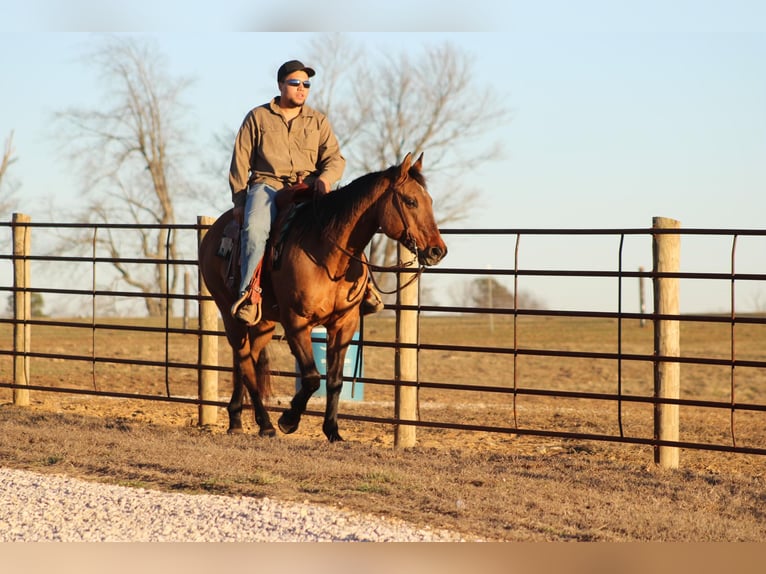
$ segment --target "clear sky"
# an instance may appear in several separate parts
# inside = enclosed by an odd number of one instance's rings
[[[195,79],[187,97],[201,142],[210,140],[223,129],[236,129],[247,110],[275,95],[274,71],[283,60],[301,56],[312,33],[279,31],[356,29],[355,39],[375,48],[418,53],[426,45],[448,40],[474,57],[476,87],[497,92],[512,111],[512,119],[486,135],[504,142],[505,156],[464,177],[489,183],[474,219],[465,225],[474,228],[650,228],[653,215],[674,218],[687,228],[766,229],[766,2],[738,0],[580,0],[439,2],[293,2],[283,8],[291,14],[255,9],[252,2],[217,2],[214,8],[191,8],[187,2],[25,2],[0,4],[0,141],[13,130],[17,160],[10,175],[19,184],[20,210],[38,220],[48,220],[50,203],[63,206],[76,200],[79,182],[51,138],[50,122],[53,111],[95,103],[99,88],[93,70],[80,60],[84,48],[103,32],[148,32],[157,38],[173,73]],[[521,264],[527,268],[615,269],[618,238],[523,238]],[[577,284],[558,279],[524,283],[551,308],[614,310],[616,298]],[[511,243],[450,237],[450,253],[443,266],[503,269],[513,267]],[[685,237],[682,259],[685,271],[726,271],[730,267],[730,243]],[[727,311],[728,283],[700,291],[694,284],[681,294],[683,311]],[[739,272],[763,273],[766,268],[766,240],[741,240]],[[624,268],[651,267],[651,243],[644,239],[627,241]],[[766,307],[766,285],[743,285],[739,300],[744,307]],[[633,293],[626,310],[636,311]]]

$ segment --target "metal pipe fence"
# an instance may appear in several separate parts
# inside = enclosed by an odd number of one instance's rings
[[[764,455],[766,446],[738,440],[737,416],[753,415],[762,432],[753,436],[766,437],[766,422],[761,417],[766,408],[766,352],[757,352],[758,343],[741,342],[737,336],[741,329],[766,344],[766,316],[761,312],[737,312],[737,286],[747,281],[766,287],[766,274],[755,272],[739,273],[736,268],[739,239],[766,237],[766,230],[672,229],[636,228],[632,229],[444,229],[442,234],[456,238],[493,237],[512,244],[513,263],[502,268],[454,267],[441,266],[424,270],[422,282],[458,277],[509,278],[513,283],[513,305],[500,308],[493,305],[442,305],[423,301],[416,305],[387,304],[387,312],[417,311],[420,332],[432,320],[462,321],[487,317],[508,323],[512,342],[494,345],[486,342],[425,340],[419,335],[414,344],[371,337],[363,332],[359,344],[365,353],[414,349],[419,356],[434,353],[460,357],[490,357],[508,367],[499,377],[485,377],[479,382],[460,379],[443,380],[426,373],[413,382],[380,375],[354,377],[356,382],[380,388],[415,387],[420,398],[431,392],[443,395],[495,396],[510,400],[510,420],[482,423],[458,420],[430,420],[420,414],[415,420],[358,412],[339,415],[341,419],[423,428],[595,441]],[[60,330],[75,340],[80,332],[91,335],[91,354],[19,347],[20,338],[0,347],[0,361],[9,367],[0,378],[0,388],[18,390],[178,403],[226,408],[223,401],[203,400],[189,392],[190,384],[204,372],[231,373],[231,366],[178,359],[177,340],[224,336],[222,331],[190,326],[173,312],[174,302],[200,304],[211,300],[192,285],[191,292],[172,292],[171,276],[184,270],[197,279],[195,256],[168,258],[167,254],[150,259],[133,254],[115,257],[102,252],[93,239],[90,256],[80,253],[0,252],[0,265],[65,265],[70,279],[59,285],[35,270],[34,280],[23,286],[3,280],[0,290],[15,301],[14,314],[0,318],[0,328]],[[669,234],[685,237],[722,237],[730,242],[730,267],[724,271],[689,271],[665,272],[628,269],[623,256],[626,237],[653,238]],[[667,313],[625,310],[624,291],[629,280],[657,282],[664,279],[728,283],[728,313]],[[626,432],[623,408],[628,405],[656,409],[668,404],[680,409],[702,409],[731,414],[727,441],[667,440],[656,433]],[[728,369],[728,396],[698,397],[693,396],[663,397],[653,393],[626,392],[626,366],[655,366],[662,364]],[[619,242],[612,268],[589,269],[525,267],[520,264],[521,238],[548,237],[563,243],[574,237],[617,238]],[[616,282],[613,310],[526,308],[519,304],[520,280],[531,279],[604,279]],[[518,402],[524,399],[601,402],[616,409],[616,432],[541,428],[519,424]],[[625,332],[647,322],[654,326],[663,321],[726,331],[725,348],[674,355],[660,355],[655,347],[641,352],[634,351]],[[543,386],[520,380],[519,361],[536,360],[602,362],[616,369],[609,391],[599,388],[564,388],[560,385]],[[544,343],[525,343],[519,340],[529,326],[524,321],[603,321],[614,327],[610,350],[592,350],[569,343],[562,349],[554,336]],[[94,239],[103,231],[127,233],[150,230],[167,233],[195,255],[197,235],[205,225],[145,226],[110,224],[12,222],[0,224],[3,228],[40,232],[86,231]],[[128,392],[97,388],[96,369],[105,365],[128,365],[138,368],[155,368],[164,371],[164,392]],[[92,384],[87,388],[60,382],[54,385],[36,381],[35,373],[26,372],[24,380],[11,377],[10,367],[29,371],[29,360],[91,364]],[[90,301],[90,320],[19,315],[20,301],[34,294],[70,299],[84,298]],[[165,301],[163,316],[147,321],[99,316],[96,301],[115,299],[140,302],[148,297]],[[142,267],[165,266],[165,284],[147,291],[121,286],[107,269],[114,264]],[[97,353],[96,337],[133,335],[153,341],[148,358]],[[274,369],[273,376],[294,379],[295,371],[283,367]],[[185,373],[184,392],[172,392],[177,373]],[[748,388],[741,400],[736,393],[741,386]],[[743,376],[755,381],[741,385]],[[277,404],[269,410],[283,411]],[[322,415],[309,409],[307,415]]]

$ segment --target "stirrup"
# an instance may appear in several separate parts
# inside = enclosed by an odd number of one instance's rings
[[[262,315],[261,306],[261,302],[253,303],[249,292],[242,295],[231,307],[231,315],[241,322],[250,326],[254,325],[260,321]]]
[[[241,297],[234,302],[231,308],[231,316],[236,317],[238,311],[241,305],[245,304],[249,298],[249,294],[250,293],[246,292],[241,295]]]

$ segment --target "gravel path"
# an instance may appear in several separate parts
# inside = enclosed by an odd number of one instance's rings
[[[459,534],[443,530],[419,529],[403,522],[338,510],[307,503],[294,503],[257,498],[177,494],[84,481],[67,477],[0,468],[0,542],[76,541],[105,542],[212,542],[235,541],[239,542],[386,541],[414,542],[463,540]]]

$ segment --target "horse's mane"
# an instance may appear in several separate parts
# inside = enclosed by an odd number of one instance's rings
[[[338,234],[348,225],[348,221],[357,217],[360,210],[365,209],[369,204],[369,196],[379,184],[379,180],[384,179],[391,181],[398,175],[398,166],[393,166],[383,171],[371,172],[359,177],[348,184],[337,189],[306,204],[296,216],[293,222],[294,228],[301,237],[316,228],[321,234],[332,235]],[[421,173],[411,168],[409,175],[425,187],[425,181]]]
[[[319,198],[316,204],[316,214],[314,218],[315,222],[323,233],[334,234],[342,229],[350,219],[356,216],[362,208],[368,204],[367,199],[380,182],[390,170],[388,170],[368,173],[359,177],[348,184],[337,189]]]

